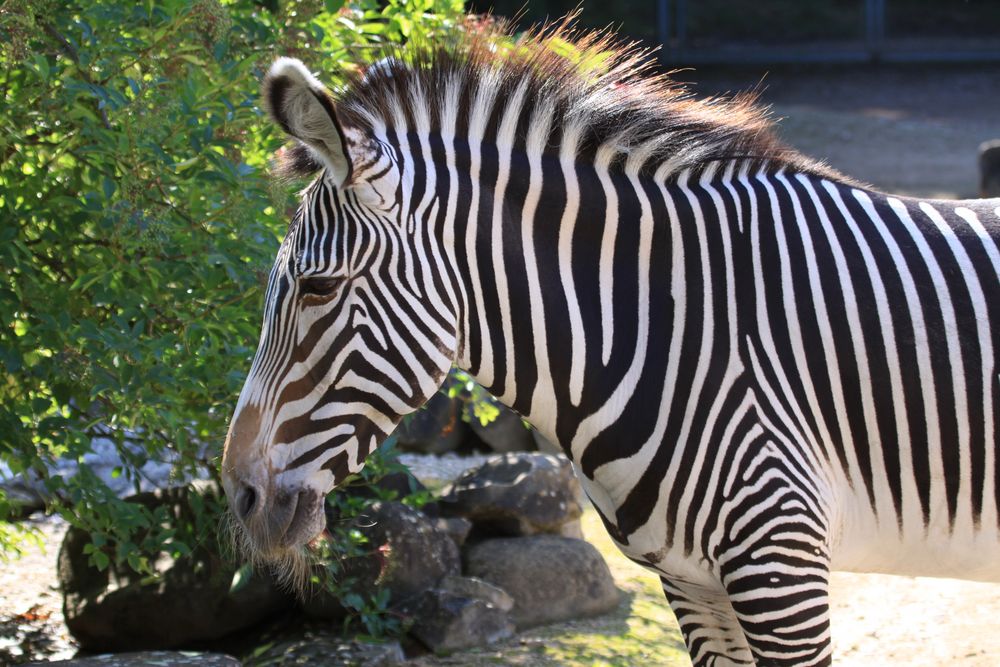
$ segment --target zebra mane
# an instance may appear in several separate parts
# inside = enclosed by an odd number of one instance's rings
[[[450,45],[429,47],[409,46],[387,51],[363,76],[354,76],[336,96],[337,113],[347,123],[363,127],[394,126],[394,119],[405,118],[409,127],[414,127],[414,109],[423,105],[432,132],[441,128],[441,113],[449,98],[458,100],[459,129],[474,97],[485,89],[495,98],[487,132],[495,131],[507,106],[515,96],[523,93],[523,107],[514,137],[515,144],[524,145],[530,124],[524,121],[540,113],[553,114],[546,150],[558,153],[560,135],[573,131],[579,135],[578,161],[595,157],[598,147],[613,149],[610,167],[649,171],[665,166],[668,177],[686,170],[697,172],[718,161],[736,160],[847,180],[832,169],[785,146],[775,135],[768,108],[758,104],[756,91],[699,100],[666,73],[659,72],[651,50],[632,42],[623,42],[609,31],[587,32],[575,29],[572,16],[515,37],[508,23],[490,18],[471,19],[464,34]],[[318,172],[322,166],[303,145],[286,150],[280,165],[286,175],[305,176]]]

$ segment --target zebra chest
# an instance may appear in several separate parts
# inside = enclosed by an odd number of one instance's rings
[[[661,575],[683,578],[690,581],[697,581],[710,576],[709,559],[696,548],[693,552],[671,544],[675,526],[666,520],[667,514],[660,506],[667,495],[661,491],[644,512],[648,519],[632,530],[626,535],[620,520],[625,494],[622,481],[615,476],[611,470],[597,470],[593,480],[584,474],[578,465],[574,464],[577,476],[585,493],[599,514],[606,528],[619,550],[631,560]]]

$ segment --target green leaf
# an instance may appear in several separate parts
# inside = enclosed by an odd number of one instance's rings
[[[43,81],[47,82],[50,77],[50,67],[47,58],[41,54],[34,54],[34,60],[35,70]]]
[[[117,187],[113,180],[107,176],[102,177],[102,189],[106,200],[107,199],[111,199]]]
[[[226,501],[211,494],[153,509],[121,500],[86,466],[69,479],[51,473],[55,459],[83,460],[99,439],[118,449],[122,460],[112,478],[134,480],[145,461],[173,461],[179,473],[218,477],[219,447],[258,342],[263,293],[258,274],[266,273],[287,230],[293,187],[267,180],[267,167],[282,134],[261,118],[258,83],[265,53],[307,50],[329,54],[317,63],[333,77],[362,66],[375,47],[410,34],[415,38],[461,23],[462,7],[429,0],[381,3],[357,0],[342,15],[343,0],[301,3],[277,16],[256,3],[101,0],[96,3],[14,3],[44,12],[46,21],[59,35],[32,27],[24,57],[4,59],[3,133],[11,158],[0,162],[0,216],[17,224],[0,224],[0,364],[5,372],[0,386],[0,461],[14,471],[35,470],[48,490],[49,508],[92,537],[84,552],[95,567],[130,567],[154,582],[150,564],[160,557],[221,556],[217,530]],[[367,536],[344,526],[330,546],[329,570],[341,576],[333,586],[340,595],[358,584],[343,576],[345,559],[371,551]],[[377,602],[364,597],[351,599],[375,630],[389,628]],[[16,552],[19,531],[0,522],[0,556]],[[368,484],[392,468],[391,441],[384,461],[350,483]],[[344,513],[363,514],[371,500],[344,500]],[[0,519],[10,515],[11,505],[0,491]]]
[[[101,571],[107,569],[110,564],[110,558],[102,551],[95,551],[90,554],[89,562]]]

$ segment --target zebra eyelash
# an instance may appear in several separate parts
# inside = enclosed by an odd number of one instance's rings
[[[311,277],[300,277],[298,280],[299,292],[301,296],[307,296],[328,297],[332,296],[336,293],[343,282],[343,278],[338,277],[318,276]]]

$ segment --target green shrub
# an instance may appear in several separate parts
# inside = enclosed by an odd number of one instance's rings
[[[70,480],[47,475],[54,459],[81,457],[90,450],[92,436],[109,428],[126,464],[119,473],[138,484],[138,469],[148,460],[173,460],[178,478],[200,470],[216,475],[225,429],[259,336],[264,280],[295,203],[289,186],[268,180],[267,161],[284,140],[263,117],[256,101],[259,77],[277,54],[301,57],[331,85],[377,53],[379,44],[443,37],[462,28],[461,0],[264,1],[174,0],[8,0],[0,5],[0,330],[0,459],[16,471],[30,470],[44,478],[52,509],[93,536],[92,563],[126,562],[138,569],[161,549],[182,553],[190,549],[156,518],[119,499],[86,468]],[[0,522],[0,553],[16,550],[15,524]],[[0,494],[0,520],[17,509]],[[141,450],[124,448],[125,436],[142,444]]]

